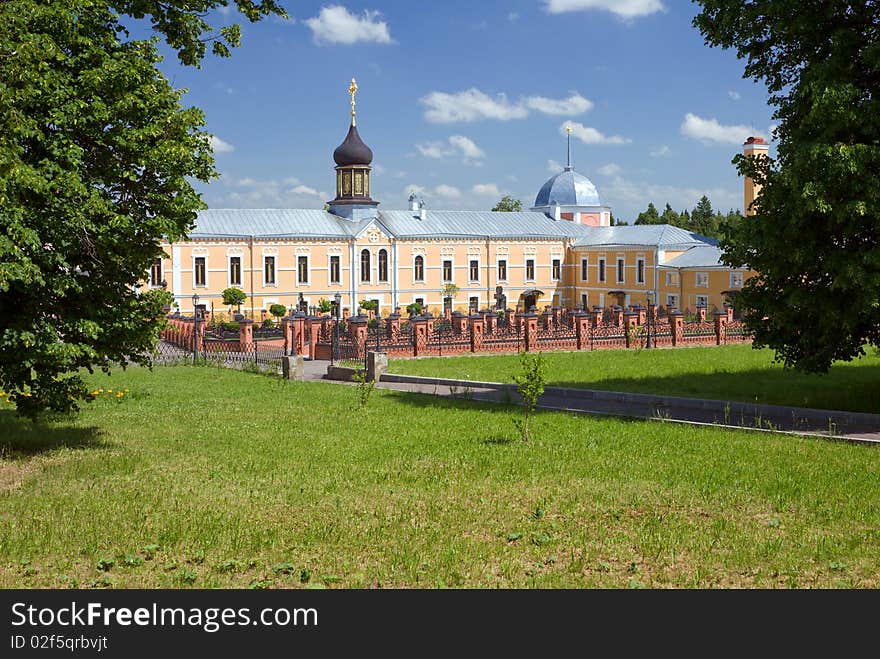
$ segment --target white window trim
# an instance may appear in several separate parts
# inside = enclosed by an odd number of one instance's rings
[[[227,286],[230,287],[242,288],[244,279],[243,255],[238,254],[227,254],[227,266],[226,270],[227,274]],[[233,283],[231,279],[231,260],[234,258],[239,259],[239,274],[242,280],[238,283]]]
[[[480,282],[481,262],[479,258],[474,258],[468,257],[468,283],[473,284],[479,284]],[[471,270],[470,266],[472,261],[476,261],[477,265],[477,278],[472,280],[471,276]]]
[[[580,270],[579,275],[580,281],[585,282],[589,282],[589,261],[588,257],[581,257],[580,262]]]
[[[607,283],[607,259],[604,257],[599,257],[597,261],[597,281],[600,283]]]
[[[413,254],[412,265],[413,270],[412,279],[413,283],[425,283],[426,279],[426,258],[425,254]],[[422,274],[421,278],[416,278],[416,274],[417,270],[416,265],[416,259],[422,258]]]
[[[617,257],[615,261],[615,273],[617,278],[616,283],[621,284],[625,283],[626,265],[625,257]],[[623,264],[621,269],[621,263]]]
[[[739,272],[730,272],[730,288],[742,288],[744,281],[743,273]]]
[[[192,255],[192,278],[193,288],[208,288],[209,282],[209,278],[208,255],[204,254]],[[196,265],[196,259],[199,258],[204,259],[205,265],[205,280],[204,284],[197,284],[196,281],[197,272]]]
[[[296,257],[296,277],[297,285],[304,285],[308,286],[311,282],[311,275],[310,260],[309,255],[305,254],[298,254]],[[306,280],[301,282],[300,278],[299,259],[304,257],[306,260]]]
[[[279,269],[278,268],[278,259],[276,254],[264,254],[262,264],[262,274],[263,286],[264,288],[273,287],[277,287]],[[272,257],[274,266],[273,267],[274,283],[267,283],[266,278],[266,260]]]
[[[678,295],[676,294],[667,294],[666,299],[667,306],[672,306],[677,307],[678,305],[677,301]]]
[[[376,282],[379,283],[386,284],[390,282],[392,277],[390,256],[388,248],[382,247],[376,251]],[[383,251],[385,252],[386,264],[386,279],[381,279],[380,262],[379,254]]]
[[[150,284],[149,285],[150,288],[162,288],[162,282],[164,278],[165,269],[164,264],[164,257],[156,257],[160,264],[159,269],[159,274],[158,281],[154,284],[152,280],[153,265],[150,267],[148,276]]]
[[[708,272],[695,272],[695,287],[704,287],[708,288],[710,279]],[[706,282],[700,283],[703,276]]]
[[[441,280],[443,284],[454,283],[455,279],[455,263],[454,258],[447,255],[441,259]],[[446,279],[444,271],[444,265],[446,261],[450,261],[451,267],[450,271],[451,273],[451,279]]]
[[[696,303],[697,308],[702,306],[708,308],[709,304],[709,295],[695,295]],[[704,299],[704,304],[701,304],[701,298]]]
[[[537,279],[537,265],[536,261],[537,259],[533,256],[524,259],[524,282],[530,283],[528,282],[534,283]],[[533,276],[531,277],[528,276],[528,261],[532,260],[533,272]]]
[[[646,283],[646,267],[647,269],[646,260],[644,257],[637,257],[636,264],[636,283],[642,284]]]
[[[496,258],[496,267],[495,271],[496,275],[496,281],[499,282],[509,283],[510,265],[509,259],[506,255],[504,258]],[[503,261],[505,264],[505,277],[503,278],[499,277],[500,263]]]
[[[372,277],[374,273],[373,270],[377,267],[373,252],[370,249],[362,248],[357,252],[358,258],[357,268],[358,268],[359,283],[364,284],[372,284],[373,281]],[[367,270],[367,274],[371,277],[368,279],[363,279],[363,252],[366,251],[369,255],[370,260],[368,269]]]
[[[563,264],[563,260],[559,255],[551,256],[550,265],[550,273],[551,281],[557,282],[562,280]],[[553,272],[554,268],[554,264],[555,260],[559,262],[559,276],[555,277]]]
[[[344,279],[344,270],[342,260],[342,256],[338,254],[328,254],[328,286],[342,286]],[[339,280],[334,282],[332,279],[332,259],[334,258],[338,259],[339,267]]]

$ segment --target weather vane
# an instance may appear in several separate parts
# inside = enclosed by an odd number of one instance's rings
[[[358,89],[355,78],[352,78],[350,86],[348,90],[351,96],[351,114],[352,120],[351,122],[352,126],[356,125],[355,114],[355,96]]]

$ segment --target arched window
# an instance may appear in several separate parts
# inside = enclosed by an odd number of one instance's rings
[[[417,255],[414,260],[414,273],[413,277],[414,281],[424,281],[424,257],[420,255]]]
[[[381,249],[378,254],[378,280],[381,282],[388,282],[388,257],[387,250]]]
[[[369,282],[371,278],[370,276],[371,264],[371,256],[369,250],[365,249],[361,251],[361,278],[360,276],[362,282]]]

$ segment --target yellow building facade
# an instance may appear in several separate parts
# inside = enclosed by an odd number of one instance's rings
[[[313,308],[323,300],[337,300],[354,315],[363,300],[375,300],[382,316],[417,302],[436,315],[449,306],[458,311],[498,308],[626,306],[649,303],[686,310],[721,308],[754,272],[730,269],[720,263],[720,250],[712,240],[670,225],[609,226],[610,208],[601,204],[594,185],[572,169],[570,153],[566,169],[541,186],[533,208],[520,212],[447,211],[429,210],[413,196],[406,210],[382,211],[370,196],[372,151],[360,140],[353,114],[347,137],[334,153],[337,196],[323,209],[210,209],[200,213],[188,240],[164,245],[165,257],[156,261],[146,281],[149,287],[166,287],[174,294],[176,310],[191,314],[196,294],[201,308],[224,313],[223,289],[239,287],[247,297],[240,311],[259,320],[272,304]],[[757,188],[747,179],[744,190],[744,208],[749,209]],[[755,152],[757,138],[748,138],[746,153]]]

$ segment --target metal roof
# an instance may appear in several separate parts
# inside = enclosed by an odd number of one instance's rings
[[[682,254],[667,261],[664,265],[677,268],[706,267],[704,268],[726,267],[721,261],[722,250],[717,247],[712,245],[704,245],[691,248]]]
[[[587,178],[570,169],[566,168],[566,170],[553,176],[542,186],[535,200],[534,207],[541,207],[550,206],[555,202],[562,206],[600,206],[601,204],[597,190],[594,184]]]
[[[357,225],[325,211],[312,209],[210,209],[198,212],[195,228],[188,234],[193,238],[245,236],[264,237],[316,237],[349,238]]]
[[[543,213],[533,211],[511,212],[427,210],[425,220],[419,219],[418,211],[381,211],[379,219],[386,226],[398,237],[440,237],[543,238],[575,238],[585,235],[590,228],[573,222],[551,219]]]
[[[718,242],[711,238],[669,225],[630,225],[603,227],[593,227],[582,237],[572,244],[576,247],[611,245],[634,245],[655,246],[662,249],[689,248],[704,245],[714,246]]]

